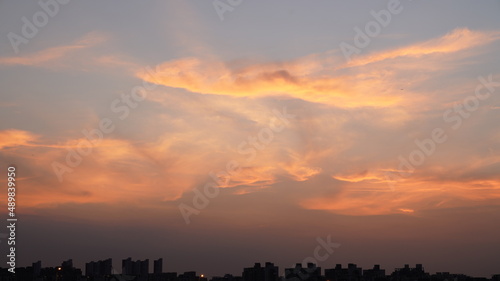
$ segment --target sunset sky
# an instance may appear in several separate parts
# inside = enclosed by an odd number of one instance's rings
[[[165,259],[164,271],[195,271],[208,275],[241,274],[241,268],[269,260],[283,269],[314,255],[318,237],[341,245],[320,264],[323,269],[354,262],[366,269],[378,263],[389,272],[406,264],[422,263],[428,272],[444,271],[489,277],[500,272],[500,1],[347,1],[251,0],[113,1],[41,0],[42,5],[37,1],[0,1],[0,155],[2,187],[7,185],[6,172],[8,165],[17,167],[18,259],[20,267],[42,259],[42,266],[54,266],[71,257],[79,268],[91,260],[111,258],[119,269],[122,259]],[[1,261],[5,265],[6,241],[0,237]],[[6,203],[8,194],[1,192],[0,199]]]

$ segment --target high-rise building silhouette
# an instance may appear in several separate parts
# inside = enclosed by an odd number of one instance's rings
[[[163,259],[161,258],[157,259],[159,260],[154,260],[154,264],[153,273],[156,274],[161,274],[163,271],[162,267],[163,263]]]
[[[325,278],[332,281],[356,281],[361,280],[363,272],[362,268],[356,266],[358,265],[351,263],[349,264],[348,264],[347,268],[342,268],[342,264],[337,264],[335,268],[329,269],[325,269]]]
[[[260,263],[255,263],[253,267],[244,268],[242,275],[244,281],[275,281],[279,280],[279,268],[272,263],[266,262],[263,268]]]
[[[55,280],[58,281],[80,281],[82,278],[82,273],[81,269],[80,269],[73,267],[73,263],[72,259],[68,259],[70,260],[64,261],[62,262],[61,266],[55,267],[57,268],[52,269],[52,271],[49,275],[55,276]],[[39,276],[41,277],[38,278],[34,280],[47,280],[47,274],[42,273],[43,277]],[[19,279],[22,280],[26,280],[24,279]],[[49,272],[51,271],[49,268]]]
[[[73,268],[73,263],[72,259],[70,259],[66,261],[63,261],[61,266],[63,267],[61,268]]]
[[[240,276],[234,276],[231,274],[225,274],[223,277],[215,276],[211,278],[211,281],[243,281],[243,278]]]
[[[400,268],[396,268],[390,275],[386,275],[386,271],[378,265],[374,265],[372,269],[363,270],[355,264],[350,264],[344,269],[341,264],[337,264],[335,268],[325,269],[325,274],[321,276],[321,268],[312,263],[308,263],[306,268],[299,263],[293,268],[285,268],[285,276],[280,277],[278,267],[267,261],[263,267],[261,263],[255,263],[253,267],[244,268],[242,276],[235,276],[227,274],[222,277],[212,277],[210,281],[500,281],[500,274],[493,275],[491,279],[482,277],[472,277],[462,274],[455,274],[447,272],[438,272],[434,274],[426,273],[421,263],[412,268],[407,264]],[[154,261],[154,272],[150,274],[148,270],[149,259],[133,261],[129,258],[122,260],[123,270],[123,275],[112,273],[112,259],[87,262],[85,266],[86,274],[82,275],[81,269],[75,268],[71,259],[62,262],[61,266],[41,268],[41,261],[34,262],[31,267],[17,267],[14,275],[6,268],[0,267],[0,281],[13,281],[17,280],[26,281],[121,281],[125,280],[136,281],[209,281],[207,277],[202,274],[198,276],[195,271],[189,271],[178,275],[174,272],[162,273],[162,257]]]
[[[422,264],[416,264],[416,268],[410,268],[409,264],[405,264],[403,268],[396,268],[394,272],[391,275],[391,279],[395,281],[413,279],[424,279],[429,278],[429,274],[425,272],[423,267]]]
[[[130,257],[129,258],[122,260],[122,274],[131,275],[132,275],[133,269],[133,262]]]
[[[195,271],[190,271],[186,272],[182,273],[184,274],[179,274],[178,279],[178,281],[199,281],[199,277],[197,276]]]
[[[312,263],[307,263],[307,267],[303,268],[301,263],[297,263],[294,268],[286,268],[285,271],[285,280],[298,280],[296,279],[303,281],[317,281],[321,280],[321,267],[317,267],[316,264]]]
[[[85,275],[91,277],[110,275],[111,275],[112,271],[112,260],[110,257],[109,259],[96,261],[98,262],[93,261],[86,263],[86,266]]]
[[[130,257],[129,258],[122,260],[122,274],[129,275],[141,276],[145,276],[147,277],[149,273],[149,259],[143,260],[145,261],[138,260],[134,262]]]
[[[380,269],[380,265],[374,265],[373,269],[369,269],[363,270],[363,279],[367,281],[376,281],[385,278],[385,271],[384,269]]]
[[[41,274],[41,261],[36,261],[38,262],[34,262],[32,265],[33,270],[33,274],[34,278],[36,278],[40,276]]]

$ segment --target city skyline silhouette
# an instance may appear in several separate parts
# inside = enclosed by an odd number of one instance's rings
[[[391,274],[378,264],[373,265],[373,268],[364,269],[351,262],[347,266],[336,264],[332,268],[323,268],[314,263],[296,263],[293,267],[284,268],[281,272],[279,267],[271,262],[255,262],[253,266],[243,268],[240,275],[233,275],[228,273],[211,276],[193,271],[187,271],[181,274],[174,271],[164,271],[164,266],[163,258],[155,259],[151,265],[149,259],[141,260],[134,260],[130,257],[121,260],[121,271],[116,270],[111,258],[95,261],[86,262],[84,271],[74,266],[72,259],[63,261],[60,266],[52,267],[43,267],[41,261],[34,262],[30,267],[20,267],[14,275],[5,268],[0,268],[0,280],[19,280],[26,281],[49,280],[72,281],[86,280],[97,281],[119,280],[170,281],[277,281],[281,280],[294,281],[398,281],[406,280],[423,281],[455,280],[460,281],[500,281],[500,274],[495,274],[490,277],[476,277],[463,274],[443,271],[434,273],[426,272],[423,264],[416,264],[414,268],[405,263],[403,267],[395,268]]]

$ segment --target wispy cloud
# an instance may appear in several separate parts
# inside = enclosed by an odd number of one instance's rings
[[[451,56],[464,50],[471,50],[497,39],[489,33],[460,29],[442,37],[407,47],[359,57],[356,64],[343,69],[335,69],[335,54],[315,54],[284,62],[222,62],[210,56],[202,58],[181,58],[159,64],[157,76],[141,70],[133,60],[119,54],[100,54],[87,62],[91,64],[133,70],[136,77],[165,86],[148,93],[149,114],[135,117],[138,123],[152,125],[132,127],[135,136],[149,136],[139,140],[125,133],[111,136],[94,147],[91,155],[81,165],[65,178],[65,187],[58,184],[49,164],[56,159],[65,160],[68,151],[78,147],[81,136],[54,136],[59,142],[50,142],[43,136],[20,130],[0,131],[0,143],[3,158],[16,159],[38,172],[29,180],[35,195],[26,201],[27,207],[48,204],[46,198],[55,197],[60,203],[76,202],[80,203],[97,202],[112,204],[132,201],[137,204],[178,200],[210,179],[207,173],[223,170],[228,160],[237,160],[241,165],[241,171],[233,176],[227,185],[221,185],[230,194],[239,195],[267,191],[278,184],[297,183],[307,184],[323,176],[333,181],[333,186],[323,187],[329,192],[315,193],[314,187],[296,202],[302,207],[349,215],[407,214],[417,215],[423,209],[473,205],[477,202],[497,202],[500,179],[492,173],[498,160],[489,156],[479,160],[469,155],[467,165],[458,167],[446,160],[457,148],[449,144],[438,162],[422,168],[410,178],[401,181],[393,192],[389,187],[384,173],[394,168],[391,161],[413,143],[392,144],[414,132],[416,126],[435,126],[435,113],[428,110],[444,108],[440,100],[436,100],[430,93],[449,90],[454,93],[459,87],[440,82],[438,88],[429,83],[433,75],[426,72],[429,55]],[[288,106],[298,118],[268,146],[249,163],[245,162],[248,156],[238,153],[238,145],[269,125],[269,111],[277,104]],[[48,66],[64,60],[75,53],[103,41],[93,38],[67,46],[47,50],[22,59],[3,59],[2,65]],[[452,68],[443,68],[443,60],[432,59],[443,76]],[[388,60],[405,58],[406,64],[389,65]],[[497,149],[493,142],[498,137],[492,137],[483,145]],[[474,82],[464,81],[464,86],[473,89]],[[96,116],[87,116],[90,121]]]
[[[2,149],[8,147],[15,147],[20,146],[29,145],[34,141],[38,139],[38,136],[30,132],[21,130],[13,129],[9,129],[11,130],[4,130],[0,131],[0,149]]]
[[[353,60],[346,65],[348,67],[354,67],[379,62],[384,60],[404,57],[419,58],[428,55],[447,55],[454,54],[458,52],[471,49],[488,44],[499,39],[500,39],[500,32],[496,31],[475,31],[465,28],[458,28],[439,38],[432,39],[424,42],[392,50],[386,50],[372,54],[365,55]]]
[[[378,53],[362,56],[347,65],[335,65],[340,59],[335,58],[332,52],[308,56],[288,62],[260,63],[228,63],[212,58],[189,57],[168,61],[158,66],[158,75],[152,76],[145,71],[137,71],[137,76],[146,81],[174,88],[181,88],[195,93],[257,98],[272,96],[281,96],[300,99],[311,102],[346,108],[365,107],[396,107],[414,102],[424,98],[415,94],[409,100],[410,89],[406,88],[408,77],[403,80],[400,72],[415,71],[419,69],[428,69],[433,65],[441,69],[457,52],[474,49],[500,39],[500,32],[472,31],[468,29],[457,29],[441,37],[401,48],[385,50]],[[411,59],[402,63],[400,67],[385,67],[387,59]],[[443,56],[438,62],[422,60],[422,57],[435,54]],[[415,84],[424,82],[427,76],[413,76],[411,82]],[[359,67],[366,66],[363,71],[346,73],[345,68]],[[407,90],[403,94],[400,90]]]
[[[0,65],[19,65],[41,67],[54,69],[55,68],[67,67],[69,63],[68,58],[78,51],[90,48],[98,45],[107,40],[107,38],[104,34],[95,32],[90,32],[71,44],[48,48],[34,53],[21,56],[4,57],[0,57]]]
[[[313,102],[324,103],[341,107],[371,106],[382,107],[396,104],[401,99],[384,91],[375,93],[363,91],[364,88],[355,83],[357,78],[341,76],[336,77],[326,76],[315,73],[320,62],[299,60],[295,62],[285,63],[270,63],[256,64],[245,67],[234,68],[222,62],[213,60],[205,60],[197,58],[184,58],[164,63],[159,66],[160,74],[155,77],[146,72],[137,72],[138,77],[147,81],[175,88],[182,88],[196,93],[224,95],[239,97],[260,97],[285,95]],[[370,83],[365,79],[365,86],[378,88],[378,85],[366,85]]]

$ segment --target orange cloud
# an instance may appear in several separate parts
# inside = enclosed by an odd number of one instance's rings
[[[51,68],[61,66],[63,59],[66,59],[69,54],[76,51],[92,47],[97,45],[105,40],[105,36],[99,33],[91,32],[69,45],[53,47],[24,56],[6,57],[0,57],[0,65],[12,65],[41,66]]]
[[[367,170],[364,171],[360,173],[349,174],[337,175],[331,177],[333,178],[341,181],[357,183],[358,182],[372,182],[376,183],[385,182],[386,178],[385,178],[384,174]]]
[[[432,39],[425,42],[412,45],[405,47],[387,51],[383,51],[378,53],[362,56],[351,61],[344,67],[351,67],[365,65],[389,59],[392,59],[400,57],[407,57],[418,58],[426,55],[441,54],[452,54],[461,51],[488,44],[499,39],[500,39],[500,32],[495,31],[491,32],[472,31],[466,28],[458,28],[440,38]]]
[[[132,62],[132,59],[121,56],[115,55],[102,55],[104,56],[100,56],[93,59],[94,64],[99,66],[110,67],[116,67],[114,68],[125,70],[131,74],[133,74],[136,69],[140,68],[140,65],[138,63]]]
[[[6,130],[0,131],[0,149],[7,147],[13,147],[20,146],[29,145],[34,141],[38,139],[38,136],[27,131],[13,129],[9,130]]]
[[[381,165],[370,163],[363,167],[364,152],[373,153],[366,148],[373,139],[361,140],[373,132],[375,138],[387,132],[397,134],[403,133],[392,129],[415,119],[403,105],[424,100],[408,90],[401,91],[399,69],[379,67],[389,59],[404,56],[413,62],[412,69],[425,69],[426,65],[419,58],[418,49],[422,55],[455,53],[463,49],[452,47],[458,39],[469,38],[467,48],[475,47],[471,40],[477,32],[462,30],[443,37],[440,44],[436,40],[414,45],[414,51],[389,51],[373,60],[370,66],[366,65],[362,71],[338,74],[335,70],[329,73],[332,62],[314,55],[288,62],[260,63],[224,63],[214,59],[184,58],[160,64],[156,77],[140,71],[137,76],[147,81],[171,87],[167,90],[159,88],[148,94],[148,98],[169,109],[142,121],[155,123],[140,129],[148,139],[134,140],[107,138],[91,149],[92,153],[59,184],[50,165],[53,160],[64,162],[68,149],[75,149],[83,139],[75,138],[59,143],[44,143],[43,139],[29,132],[12,130],[0,132],[0,148],[17,147],[1,152],[4,156],[24,162],[35,171],[33,176],[23,179],[28,187],[25,203],[27,207],[60,204],[71,202],[84,203],[98,202],[112,204],[135,203],[140,205],[152,202],[176,200],[211,180],[207,172],[224,170],[227,160],[237,159],[242,165],[242,170],[231,177],[230,183],[220,187],[229,188],[237,195],[260,191],[284,180],[299,181],[316,180],[321,173],[330,173],[342,189],[333,196],[313,197],[299,202],[303,208],[325,210],[346,215],[418,214],[421,209],[460,207],[482,202],[497,202],[500,179],[475,174],[462,181],[447,179],[428,169],[400,181],[393,193],[387,182],[383,160],[373,159],[366,161],[382,161]],[[260,129],[270,124],[269,104],[248,97],[265,97],[271,95],[287,96],[320,104],[301,103],[303,111],[291,112],[299,117],[262,150],[256,150],[256,157],[249,163],[244,162],[249,156],[238,154],[237,147],[250,136],[254,137]],[[99,56],[93,63],[134,68],[134,64],[119,56]],[[55,50],[26,61],[10,62],[43,65],[59,60]],[[499,162],[496,158],[480,159],[468,162],[468,166],[463,169],[463,174]],[[348,164],[350,159],[358,169],[345,171],[339,162]],[[428,76],[409,76],[405,79],[415,80],[420,84]],[[322,104],[346,108],[324,113],[329,107]],[[63,56],[74,49],[61,49]],[[198,93],[214,95],[186,94],[186,90]],[[359,133],[367,127],[368,134]],[[350,150],[347,156],[341,153]]]
[[[183,58],[164,63],[158,67],[158,72],[155,76],[145,71],[138,72],[137,76],[145,81],[175,88],[182,88],[196,93],[226,95],[240,97],[260,97],[272,95],[284,95],[309,101],[334,105],[341,107],[374,106],[381,107],[393,105],[399,101],[399,97],[390,95],[385,92],[362,92],[352,78],[339,76],[334,78],[317,75],[311,71],[317,70],[317,62],[305,62],[303,61],[279,64],[257,64],[247,67],[233,69],[220,61],[212,60],[204,60],[197,58]]]
[[[402,80],[394,70],[376,65],[361,72],[346,74],[340,70],[356,66],[362,66],[373,63],[384,63],[385,60],[404,57],[412,60],[403,64],[406,69],[427,69],[433,65],[438,68],[443,68],[443,62],[422,62],[421,56],[436,54],[450,55],[490,43],[500,38],[500,32],[483,32],[464,29],[457,29],[442,37],[405,47],[360,57],[347,64],[335,68],[334,63],[339,60],[332,57],[330,52],[325,59],[325,55],[310,55],[290,62],[258,63],[227,63],[211,58],[188,57],[169,61],[158,66],[156,75],[152,75],[146,71],[137,71],[136,76],[148,82],[175,88],[181,88],[195,93],[245,97],[286,96],[312,102],[347,108],[362,107],[388,107],[395,108],[402,104],[414,104],[426,100],[422,95],[412,95],[409,88],[404,92],[400,91],[404,85],[418,83],[429,78],[424,75],[407,77]]]
[[[367,175],[355,175],[345,176],[348,180],[346,184],[342,185],[340,193],[327,197],[315,197],[303,200],[299,203],[305,209],[323,210],[348,215],[382,215],[402,213],[416,213],[420,210],[461,207],[500,203],[500,180],[460,180],[426,179],[424,175],[415,175],[397,182],[394,189],[390,186],[388,181],[383,180],[382,174],[378,175]]]
[[[220,183],[219,187],[224,188],[231,188],[243,186],[250,187],[261,187],[266,186],[268,187],[275,183],[276,183],[276,168],[272,166],[258,166],[256,167],[240,167],[238,171],[236,171],[228,177],[218,177]],[[227,180],[227,184],[222,183]],[[247,189],[252,191],[252,188]]]
[[[192,182],[183,182],[183,177],[176,174],[176,171],[167,171],[165,166],[155,162],[137,146],[126,140],[112,139],[104,139],[90,147],[90,154],[80,155],[81,161],[76,166],[68,164],[67,157],[68,153],[78,151],[79,147],[88,152],[89,147],[79,145],[86,139],[71,139],[59,144],[43,143],[43,139],[31,133],[17,130],[0,131],[0,145],[2,158],[17,166],[21,174],[30,171],[29,177],[18,178],[19,184],[24,187],[23,203],[27,211],[32,207],[49,207],[69,203],[95,203],[118,204],[126,202],[141,205],[153,205],[161,201],[162,197],[170,199],[177,198],[186,190],[193,187]],[[52,166],[55,161],[67,167],[69,172],[64,173],[64,180],[61,184],[57,178]],[[17,149],[2,149],[8,147],[14,147]],[[189,170],[184,166],[180,166],[185,171]]]
[[[270,187],[271,186],[253,186],[251,187],[245,187],[236,189],[233,193],[235,195],[244,195],[260,191],[264,189],[266,189]]]
[[[305,181],[321,173],[322,169],[319,167],[313,167],[309,166],[306,159],[302,159],[297,155],[292,155],[292,159],[287,163],[282,163],[281,165],[286,172],[296,181]]]

